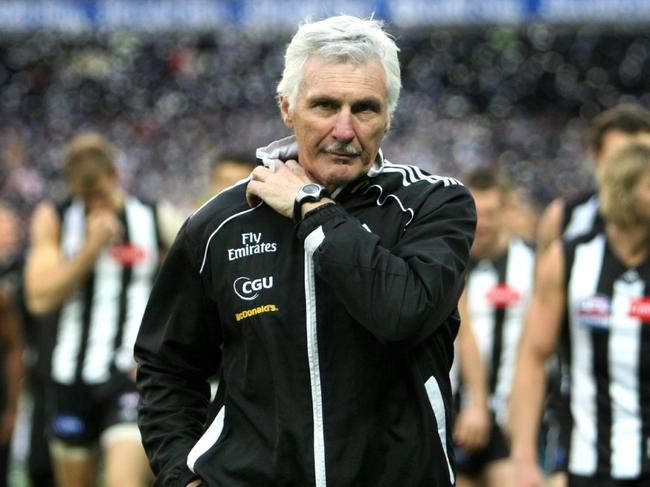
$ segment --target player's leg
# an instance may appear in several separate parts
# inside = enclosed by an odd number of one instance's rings
[[[104,403],[107,405],[100,442],[102,447],[104,462],[105,487],[141,487],[149,485],[154,481],[142,443],[140,434],[137,424],[137,407],[139,396],[134,383],[128,376],[113,378],[111,387],[105,393]]]
[[[490,438],[485,450],[485,463],[482,470],[484,487],[500,487],[510,485],[514,474],[512,468],[512,464],[510,460],[510,448],[504,432],[500,425],[495,421],[492,426]]]
[[[95,487],[97,474],[97,457],[96,450],[92,448],[70,445],[58,439],[54,439],[50,441],[50,448],[56,481],[58,487]]]
[[[479,487],[482,485],[479,478],[475,476],[471,476],[464,474],[459,473],[456,478],[456,487]]]
[[[142,445],[139,431],[135,423],[123,423],[114,425],[106,430],[102,436],[101,443],[104,454],[105,487],[142,487],[148,485],[154,480]]]
[[[491,462],[485,467],[484,471],[485,487],[495,487],[506,486],[510,484],[513,477],[512,465],[509,459],[503,459]]]

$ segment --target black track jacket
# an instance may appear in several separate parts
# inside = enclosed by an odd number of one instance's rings
[[[470,194],[457,180],[429,175],[415,167],[390,164],[380,155],[371,172],[333,194],[336,205],[313,214],[296,226],[264,204],[251,209],[245,200],[246,180],[218,195],[191,216],[181,230],[157,278],[135,346],[140,394],[139,422],[145,447],[157,477],[156,486],[185,486],[190,479],[200,477],[208,487],[425,487],[447,487],[454,484],[455,470],[451,440],[452,410],[449,372],[459,320],[456,307],[462,288],[475,226],[475,209]],[[287,154],[286,139],[257,152],[269,160]],[[210,402],[208,379],[219,371],[217,398]]]

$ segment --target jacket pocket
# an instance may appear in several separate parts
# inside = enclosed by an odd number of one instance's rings
[[[225,406],[222,406],[215,418],[197,442],[189,453],[187,459],[187,464],[190,470],[195,473],[194,467],[198,459],[215,445],[218,443],[222,436],[224,430]]]

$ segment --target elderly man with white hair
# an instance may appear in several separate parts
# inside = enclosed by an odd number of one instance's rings
[[[455,179],[433,176],[417,168],[389,163],[380,150],[399,96],[400,76],[397,46],[378,21],[339,16],[301,26],[287,48],[285,70],[277,90],[283,123],[295,134],[256,151],[261,162],[248,179],[217,195],[191,216],[179,234],[153,290],[135,348],[140,393],[139,423],[158,486],[391,486],[452,486],[456,478],[451,440],[452,410],[449,372],[459,320],[457,310],[475,227],[475,209],[469,192]],[[208,379],[218,373],[220,382],[214,400],[210,400]]]

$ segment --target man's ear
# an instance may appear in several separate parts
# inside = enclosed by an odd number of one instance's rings
[[[294,125],[293,123],[293,119],[288,98],[284,96],[280,96],[280,107],[283,121],[286,127],[292,130]]]

